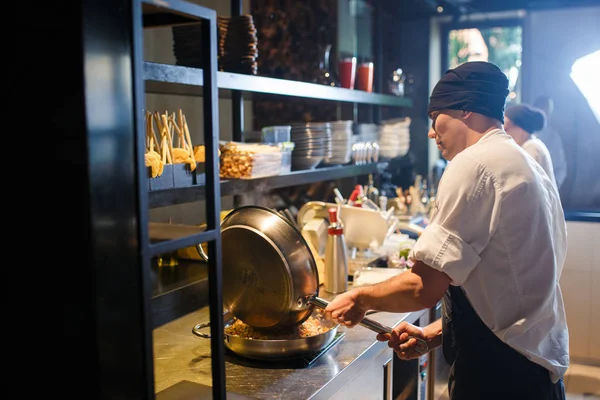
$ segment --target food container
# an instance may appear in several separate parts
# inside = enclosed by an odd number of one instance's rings
[[[340,80],[341,87],[350,89],[354,89],[355,85],[356,69],[357,60],[356,57],[349,57],[338,60],[338,73]]]
[[[280,175],[282,166],[282,159],[283,153],[281,147],[276,144],[254,143],[228,142],[220,143],[220,177],[224,179],[251,179],[255,178]]]
[[[291,126],[287,125],[288,126],[270,126],[262,128],[262,142],[269,143],[279,143],[290,142],[291,130]]]
[[[372,92],[373,88],[373,84],[374,66],[372,62],[367,62],[359,64],[357,68],[356,79],[356,89],[361,90],[368,92]]]
[[[292,142],[284,142],[278,144],[281,150],[282,154],[282,161],[281,165],[280,174],[285,174],[291,172],[292,164],[292,153],[296,145]]]

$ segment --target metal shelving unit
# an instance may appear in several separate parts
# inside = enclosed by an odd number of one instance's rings
[[[59,13],[58,19],[47,20],[49,35],[41,35],[47,53],[64,61],[62,67],[52,73],[48,119],[57,132],[57,163],[52,165],[60,193],[67,194],[60,203],[64,207],[55,212],[55,226],[67,228],[56,242],[59,246],[66,244],[84,254],[62,259],[66,278],[61,288],[67,363],[72,366],[73,383],[64,389],[77,397],[102,396],[106,398],[151,399],[155,397],[153,339],[153,329],[201,307],[210,305],[212,387],[214,400],[226,398],[221,287],[223,278],[221,269],[220,202],[222,194],[236,194],[262,186],[276,188],[377,172],[381,164],[331,167],[250,181],[220,181],[218,173],[218,95],[230,95],[237,106],[233,116],[240,141],[242,95],[257,92],[277,95],[324,99],[337,102],[410,106],[409,102],[376,94],[361,93],[298,82],[218,72],[216,50],[216,11],[181,0],[107,0],[102,2],[72,2],[68,4],[70,13]],[[204,186],[150,192],[144,159],[145,148],[144,113],[146,92],[155,90],[164,93],[175,93],[186,88],[190,94],[204,96],[204,142],[207,147]],[[199,69],[145,63],[143,57],[143,32],[147,28],[199,22],[203,23],[203,36],[211,46],[203,46],[205,65]],[[206,229],[192,230],[160,242],[151,242],[149,210],[154,207],[197,199],[205,200],[208,218]],[[156,255],[198,243],[207,242],[210,262],[183,285],[176,278],[162,291],[153,290],[152,258]],[[239,12],[240,0],[232,0],[232,9]],[[33,52],[32,62],[36,63],[41,52]],[[59,24],[65,29],[54,29],[50,22]],[[167,74],[161,78],[156,71]],[[179,277],[190,278],[184,272]]]
[[[311,83],[258,76],[248,75],[218,71],[217,76],[217,85],[220,90],[220,95],[224,97],[231,97],[231,92],[239,91],[245,94],[259,93],[286,96],[299,97],[340,102],[368,104],[380,106],[401,107],[412,107],[412,99],[384,94],[354,90]],[[144,78],[146,82],[146,90],[151,93],[203,96],[203,74],[201,69],[174,65],[146,62],[144,66]]]
[[[137,109],[137,141],[140,186],[140,236],[143,242],[144,264],[148,266],[150,258],[205,242],[209,244],[209,263],[207,275],[151,298],[152,329],[199,308],[199,303],[207,300],[210,308],[211,334],[211,352],[213,399],[225,398],[225,373],[222,308],[222,287],[220,217],[220,198],[225,195],[237,195],[258,189],[267,190],[299,185],[326,180],[340,179],[381,172],[388,164],[380,163],[357,165],[329,166],[312,170],[296,171],[284,175],[247,180],[232,180],[220,181],[218,163],[218,98],[231,98],[233,103],[233,140],[243,141],[243,99],[255,93],[306,98],[344,103],[394,107],[412,107],[412,100],[378,93],[370,93],[303,82],[217,71],[216,11],[181,0],[162,2],[155,0],[133,0],[140,14],[141,24],[134,24],[134,60],[135,94]],[[142,106],[145,102],[145,93],[204,97],[204,143],[207,149],[204,179],[191,186],[163,189],[150,189],[143,160],[144,140]],[[203,52],[202,57],[205,62],[201,69],[143,61],[143,29],[193,23],[202,23]],[[206,201],[207,229],[183,229],[167,238],[156,241],[149,230],[148,209],[191,202]],[[231,0],[232,15],[241,15],[241,0]],[[207,290],[209,299],[203,297]]]
[[[311,183],[326,180],[331,180],[359,176],[383,171],[387,165],[386,161],[372,164],[331,166],[307,170],[301,170],[281,175],[254,179],[227,180],[221,181],[221,195],[237,195],[258,189],[263,190],[269,190]],[[154,208],[203,200],[206,198],[206,188],[203,184],[183,188],[149,191],[150,208]]]
[[[144,253],[147,258],[204,242],[208,242],[208,297],[211,325],[211,348],[212,394],[215,399],[226,398],[224,350],[222,335],[224,327],[222,315],[222,278],[220,220],[220,202],[221,202],[218,152],[219,130],[218,124],[217,55],[217,18],[216,11],[186,1],[174,0],[167,2],[161,2],[150,0],[134,0],[134,4],[140,4],[134,9],[142,11],[142,18],[136,19],[142,24],[134,24],[134,61],[135,95],[138,105],[145,104],[146,86],[144,82],[143,37],[143,28],[148,27],[195,22],[201,24],[203,67],[200,71],[203,87],[204,142],[206,149],[205,176],[205,187],[210,188],[206,196],[207,228],[201,232],[191,232],[182,237],[151,243],[149,232],[150,224],[148,218],[148,185],[140,185],[140,201],[143,210],[140,227],[144,245]],[[137,139],[138,153],[143,155],[145,151],[145,135],[142,111],[146,107],[137,107]],[[140,182],[147,181],[146,170],[142,156],[139,161]],[[173,308],[183,315],[191,310],[175,306]],[[175,93],[166,86],[166,92]],[[178,296],[171,296],[172,301]],[[172,314],[171,318],[178,317]]]

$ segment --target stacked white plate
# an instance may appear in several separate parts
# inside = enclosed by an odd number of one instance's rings
[[[379,125],[372,123],[360,123],[362,124],[357,124],[356,129],[356,133],[358,137],[357,137],[355,141],[364,142],[379,142]]]
[[[380,137],[379,141],[380,151],[380,156],[384,158],[392,158],[405,156],[408,152],[410,147],[410,127],[411,119],[408,117],[382,121],[380,128]]]
[[[319,165],[325,158],[329,158],[332,154],[331,131],[331,126],[328,122],[318,123],[307,123],[291,124],[290,140],[296,144],[292,153],[292,170],[312,169]]]
[[[331,128],[331,156],[325,159],[324,163],[331,165],[347,164],[351,161],[353,138],[353,121],[350,120],[346,121],[334,121],[330,122]]]

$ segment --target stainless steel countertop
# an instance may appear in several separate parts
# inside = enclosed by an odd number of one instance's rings
[[[345,332],[345,336],[310,366],[294,368],[280,363],[262,363],[246,362],[242,359],[226,352],[226,391],[258,399],[309,399],[318,396],[319,391],[344,371],[344,376],[354,376],[352,368],[364,368],[364,361],[368,361],[369,356],[387,348],[387,343],[377,342],[375,333],[360,326],[352,328],[340,327],[338,332]],[[182,381],[188,381],[210,386],[212,380],[211,375],[210,340],[197,337],[190,332],[197,323],[209,321],[209,308],[203,308],[155,329],[153,333],[155,388],[157,393]],[[423,310],[418,312],[397,314],[383,312],[372,314],[368,317],[392,327],[403,321],[414,322],[428,310]],[[334,296],[321,291],[320,296],[330,301]]]

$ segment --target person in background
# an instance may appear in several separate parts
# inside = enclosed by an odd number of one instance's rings
[[[450,161],[440,182],[430,222],[412,248],[409,257],[413,264],[411,269],[380,283],[356,288],[336,296],[325,309],[325,317],[348,327],[356,326],[370,310],[405,313],[434,307],[442,300],[442,318],[422,328],[403,322],[394,328],[392,333],[377,334],[377,340],[386,341],[401,359],[418,358],[421,354],[417,339],[425,340],[430,349],[441,345],[447,362],[452,365],[447,387],[451,400],[565,400],[562,378],[569,365],[568,329],[559,281],[566,256],[566,225],[558,190],[543,171],[512,138],[503,131],[504,109],[508,92],[508,79],[496,65],[486,62],[468,62],[446,72],[436,85],[430,97],[428,113],[433,122],[428,137],[435,140],[444,158]]]
[[[551,125],[550,120],[554,110],[554,103],[551,97],[544,95],[537,98],[532,105],[537,108],[543,111],[546,117],[546,125],[544,129],[537,133],[537,135],[542,142],[546,145],[552,159],[554,173],[558,188],[560,189],[566,178],[567,174],[567,162],[563,142],[560,135]]]
[[[506,109],[504,130],[539,164],[549,177],[554,184],[558,187],[554,172],[553,161],[549,151],[545,144],[537,137],[535,133],[543,129],[546,124],[546,120],[545,115],[542,110],[530,106],[526,104],[519,104]]]

